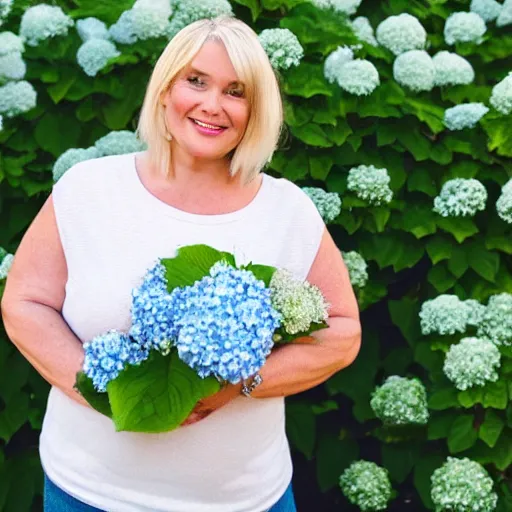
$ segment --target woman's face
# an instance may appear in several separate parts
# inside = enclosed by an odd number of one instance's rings
[[[244,86],[239,81],[224,45],[216,41],[208,41],[201,49],[191,62],[176,78],[172,86],[162,97],[165,113],[167,129],[172,136],[172,145],[176,145],[194,158],[214,160],[223,158],[238,145],[245,132],[249,117],[249,105],[244,90]]]

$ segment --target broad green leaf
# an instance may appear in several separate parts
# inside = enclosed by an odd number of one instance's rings
[[[482,403],[485,408],[506,409],[508,401],[508,395],[507,384],[504,380],[500,379],[498,381],[486,384],[485,389],[483,401]]]
[[[35,138],[41,148],[50,153],[55,157],[60,156],[65,151],[70,148],[77,147],[81,131],[80,123],[70,123],[65,111],[61,110],[49,111],[40,119],[35,128]],[[62,129],[64,125],[66,129]]]
[[[512,237],[503,235],[504,236],[487,236],[485,239],[485,245],[486,249],[491,250],[496,249],[512,256]]]
[[[155,433],[171,431],[179,426],[188,416],[199,400],[215,393],[220,389],[220,383],[213,377],[202,379],[185,363],[180,360],[177,351],[173,350],[169,355],[165,356],[155,352],[145,362],[138,366],[129,366],[120,373],[118,377],[107,385],[107,390],[112,410],[112,417],[117,431],[125,431]]]
[[[453,407],[458,407],[459,403],[457,397],[457,390],[452,387],[448,388],[445,388],[434,391],[429,397],[428,401],[428,405],[429,409],[436,410],[444,410],[449,409]]]
[[[340,146],[344,144],[348,137],[352,134],[352,130],[350,126],[345,119],[338,119],[335,126],[325,126],[324,131],[327,136],[335,145]]]
[[[454,421],[457,417],[457,413],[453,411],[444,411],[435,414],[431,414],[427,425],[428,431],[428,440],[435,440],[447,438],[449,434],[452,425]]]
[[[312,146],[327,148],[325,147],[331,147],[332,143],[327,136],[326,133],[322,127],[313,123],[309,123],[304,125],[290,128],[292,134],[296,137],[303,142]]]
[[[465,273],[469,267],[468,259],[470,251],[463,246],[454,246],[450,257],[447,263],[448,270],[458,279],[462,277]]]
[[[309,163],[310,173],[311,177],[315,179],[325,181],[334,163],[332,157],[328,155],[311,155],[309,159]]]
[[[430,143],[426,137],[421,133],[415,125],[407,122],[407,118],[403,118],[404,122],[397,133],[397,139],[413,156],[416,161],[422,161],[428,159],[430,154]]]
[[[414,470],[414,484],[419,494],[424,505],[430,510],[434,509],[433,503],[431,497],[431,477],[434,471],[440,467],[447,460],[442,455],[426,453],[419,457],[418,458]]]
[[[383,444],[381,448],[382,460],[382,464],[389,472],[392,479],[402,484],[413,468],[415,463],[419,456],[419,448],[415,445],[397,445]]]
[[[472,447],[478,438],[478,433],[474,426],[474,419],[473,415],[469,415],[461,415],[455,419],[451,427],[447,440],[450,453],[453,454],[463,451]]]
[[[29,398],[27,393],[20,390],[13,396],[0,412],[0,438],[6,443],[8,443],[14,434],[28,421],[29,407]]]
[[[435,233],[437,229],[434,213],[432,211],[431,206],[424,203],[417,203],[408,206],[402,217],[402,225],[404,230],[413,234],[418,239]]]
[[[461,406],[467,409],[471,408],[477,404],[482,403],[484,394],[484,390],[480,387],[475,387],[462,391],[460,391],[457,396],[458,396],[458,400]]]
[[[483,464],[494,464],[499,471],[504,471],[510,468],[512,464],[512,434],[510,429],[504,429],[494,447],[490,447],[483,442],[477,442],[474,447],[467,451],[464,455],[471,459]]]
[[[283,86],[285,93],[294,96],[298,96],[304,98],[310,98],[316,95],[321,95],[328,96],[332,95],[332,91],[329,85],[324,78],[321,67],[316,65],[307,63],[303,61],[299,66],[291,69],[287,72],[287,79]]]
[[[469,266],[482,277],[490,282],[494,282],[499,268],[500,260],[499,256],[496,252],[492,252],[486,249],[483,244],[476,243],[471,245],[470,249],[468,251],[467,255]]]
[[[500,436],[503,429],[505,425],[505,421],[494,411],[491,409],[487,409],[485,415],[485,419],[480,427],[478,435],[490,448],[494,447]]]
[[[77,79],[77,70],[72,68],[65,68],[60,70],[60,74],[59,81],[53,85],[47,88],[47,91],[50,96],[55,104],[58,104],[66,95]]]
[[[481,123],[489,138],[488,143],[488,147],[489,151],[496,151],[499,156],[512,157],[512,132],[510,129],[510,116],[502,116],[497,118],[482,119]]]
[[[315,415],[312,410],[312,405],[301,402],[288,402],[286,406],[286,429],[288,438],[292,446],[302,453],[308,460],[312,460],[316,441],[316,420]]]
[[[453,179],[459,178],[470,179],[476,177],[481,168],[481,164],[477,162],[469,160],[465,160],[457,162],[449,167],[447,172],[443,175],[443,182]]]
[[[442,366],[443,358],[442,354],[438,351],[434,351],[431,347],[430,343],[426,341],[420,341],[414,348],[414,360],[432,373],[438,370]]]
[[[447,269],[445,264],[441,263],[431,268],[428,274],[428,280],[434,287],[438,293],[442,294],[454,286],[456,279]]]
[[[250,271],[254,274],[256,278],[263,281],[268,288],[272,277],[276,270],[276,268],[259,264],[254,264],[251,263],[242,267]]]
[[[426,245],[426,250],[433,264],[435,265],[441,261],[446,259],[450,259],[451,257],[454,245],[452,241],[442,236],[437,236],[430,238]]]
[[[459,244],[461,243],[466,239],[479,232],[478,229],[472,219],[465,217],[447,217],[437,216],[437,225],[443,230],[452,234]]]
[[[400,330],[402,334],[409,344],[412,345],[420,338],[421,334],[419,324],[419,302],[406,298],[399,300],[389,300],[388,303],[389,312],[394,325],[396,325]]]
[[[435,197],[437,194],[437,189],[434,181],[427,170],[423,168],[419,168],[413,170],[407,179],[407,187],[410,192],[418,191],[423,193],[431,197]]]
[[[441,133],[445,128],[443,121],[444,115],[444,109],[434,104],[433,102],[418,98],[406,97],[402,105],[402,109],[405,113],[409,113],[416,116],[420,120],[426,123],[432,131],[434,133]]]
[[[96,410],[107,417],[112,418],[112,411],[110,406],[108,394],[98,392],[94,387],[91,379],[82,372],[79,372],[76,377],[75,387],[91,406]]]
[[[133,4],[133,0],[119,0],[113,3],[109,0],[74,0],[74,3],[79,7],[69,12],[72,17],[77,18],[96,17],[104,21],[108,24],[114,24],[122,13],[123,12],[131,8]]]

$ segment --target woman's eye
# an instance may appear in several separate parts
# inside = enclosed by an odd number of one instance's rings
[[[198,77],[190,77],[186,79],[188,80],[187,81],[193,85],[195,85],[199,86],[204,85],[204,82]]]
[[[235,88],[237,89],[232,89],[228,91],[228,95],[229,94],[235,97],[243,97],[244,95],[244,90],[241,88]]]

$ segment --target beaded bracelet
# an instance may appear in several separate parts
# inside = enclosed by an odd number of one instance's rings
[[[243,380],[242,383],[241,393],[247,397],[251,397],[251,393],[253,392],[255,388],[263,382],[263,379],[259,373],[257,373],[252,377],[252,381],[248,385],[247,380]]]

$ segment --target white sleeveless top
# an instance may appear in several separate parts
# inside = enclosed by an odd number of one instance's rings
[[[300,278],[306,278],[319,247],[324,224],[313,203],[296,185],[284,179],[276,179],[264,174],[260,190],[250,204],[238,211],[219,215],[198,215],[179,210],[157,199],[141,184],[135,166],[135,153],[84,161],[68,171],[53,188],[54,209],[68,269],[63,317],[77,337],[84,342],[110,329],[129,331],[131,290],[140,283],[145,271],[159,257],[174,257],[179,246],[202,243],[235,254],[238,263],[254,262],[288,269]],[[86,503],[104,510],[119,512],[262,512],[278,501],[292,479],[292,465],[285,430],[284,402],[282,398],[250,399],[241,396],[200,422],[162,434],[116,432],[110,419],[71,400],[54,386],[50,393],[40,441],[41,460],[48,477],[69,494]]]

